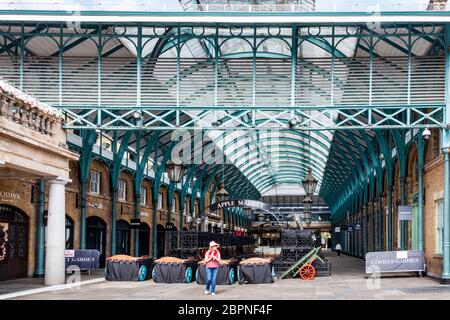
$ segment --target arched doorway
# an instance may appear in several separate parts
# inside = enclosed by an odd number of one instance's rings
[[[100,256],[99,263],[101,268],[106,266],[105,265],[106,239],[106,223],[100,218],[95,216],[91,216],[86,219],[86,249],[95,249],[100,251]]]
[[[8,205],[0,205],[0,280],[14,279],[27,276],[28,260],[28,218],[26,214],[18,208]]]
[[[162,225],[158,224],[157,227],[157,257],[159,258],[164,256],[165,254],[165,229]]]
[[[142,256],[149,255],[150,243],[150,227],[145,223],[141,223],[139,231],[139,256]]]
[[[123,254],[130,255],[130,241],[131,235],[130,230],[130,226],[126,221],[122,220],[118,220],[116,226],[116,254]]]
[[[65,234],[66,243],[65,248],[68,249],[74,249],[74,223],[72,219],[67,215],[66,216],[66,236]]]

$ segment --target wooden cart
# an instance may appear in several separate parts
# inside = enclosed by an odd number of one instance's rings
[[[280,280],[289,276],[295,277],[299,273],[300,278],[304,280],[312,280],[316,274],[315,269],[312,264],[316,259],[324,263],[323,259],[318,256],[318,252],[322,248],[318,247],[311,250],[295,263],[279,277]]]

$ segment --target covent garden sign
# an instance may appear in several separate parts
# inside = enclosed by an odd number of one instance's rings
[[[220,210],[226,208],[237,207],[252,208],[259,209],[265,211],[270,211],[271,207],[270,204],[254,200],[248,199],[242,199],[238,200],[232,200],[222,201],[214,203],[210,206],[210,211],[215,211]]]

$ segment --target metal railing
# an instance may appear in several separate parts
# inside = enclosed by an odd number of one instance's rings
[[[301,58],[296,61],[295,105],[307,106],[348,105],[366,105],[370,102],[374,105],[411,104],[416,105],[443,104],[445,87],[444,64],[444,56],[430,56],[426,57],[391,57],[388,62],[382,58],[373,58],[373,68],[369,69],[370,60],[364,57],[352,58],[342,58],[333,64],[331,58]],[[230,74],[215,74],[214,60],[206,58],[180,58],[178,69],[176,58],[145,59],[144,65],[154,65],[156,68],[144,68],[141,72],[141,102],[143,106],[164,108],[168,106],[191,107],[225,106],[230,109],[256,105],[263,107],[282,107],[291,104],[291,95],[290,61],[285,59],[271,59],[257,58],[255,71],[252,59],[233,59],[226,62]],[[0,75],[17,87],[23,81],[23,89],[43,102],[53,105],[97,105],[100,96],[102,105],[115,105],[119,99],[122,106],[132,106],[136,104],[138,93],[136,86],[138,77],[135,58],[103,58],[101,62],[101,71],[99,75],[97,58],[64,58],[62,62],[63,66],[61,76],[58,71],[58,57],[24,57],[23,73],[19,73],[19,59],[12,59],[7,56],[0,56]],[[221,58],[219,68],[224,62]],[[217,86],[213,85],[217,77]]]
[[[96,12],[100,11],[121,12],[187,12],[248,12],[252,13],[265,12],[301,12],[358,12],[362,13],[385,12],[411,12],[434,11],[448,11],[448,6],[445,0],[432,2],[431,4],[429,0],[399,1],[401,0],[393,1],[389,0],[381,1],[376,1],[348,0],[344,2],[337,3],[331,0],[317,0],[289,1],[285,4],[277,4],[269,2],[260,4],[244,4],[237,1],[230,3],[216,4],[218,3],[207,3],[195,4],[191,3],[182,5],[177,3],[169,4],[162,1],[159,3],[150,3],[142,1],[138,3],[131,3],[124,1],[102,1],[80,0],[74,4],[70,4],[65,1],[60,0],[48,1],[0,1],[0,10],[50,11],[71,12]]]

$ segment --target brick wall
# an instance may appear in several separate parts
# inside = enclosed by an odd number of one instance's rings
[[[436,200],[443,198],[443,186],[444,182],[443,180],[444,172],[443,157],[440,156],[434,160],[427,163],[424,169],[424,187],[425,191],[424,216],[424,245],[427,268],[427,273],[433,276],[440,277],[442,270],[442,257],[436,255]]]
[[[16,199],[0,198],[0,204],[6,204],[16,207],[24,212],[28,218],[29,231],[28,240],[28,276],[33,276],[35,269],[37,204],[38,191],[37,179],[0,179],[0,191],[15,192],[21,196]],[[92,160],[90,169],[101,173],[100,194],[89,193],[89,178],[87,186],[87,204],[86,213],[87,217],[95,216],[100,218],[106,223],[106,256],[109,256],[111,248],[111,203],[110,180],[109,169],[106,164],[98,160]],[[74,249],[80,249],[80,210],[81,190],[79,165],[77,161],[70,161],[69,165],[71,182],[66,185],[66,214],[73,220],[74,240]],[[117,201],[117,220],[124,220],[129,223],[134,216],[134,186],[133,178],[129,172],[121,172],[120,179],[127,181],[127,195],[125,201]],[[142,184],[147,190],[147,205],[140,205],[141,221],[150,227],[150,251],[152,251],[153,218],[152,185],[150,180],[144,179]],[[163,195],[163,207],[157,214],[157,223],[163,226],[167,223],[167,212],[168,208],[167,197],[167,186],[162,186],[160,190]],[[172,214],[172,221],[178,230],[180,222],[180,194],[177,190],[174,195],[175,210]],[[134,254],[134,232],[131,230],[130,253]],[[48,210],[48,184],[46,184],[45,205],[45,210]],[[199,199],[195,200],[195,215],[199,214]],[[31,203],[33,185],[35,189],[35,203]],[[188,215],[190,210],[186,208]],[[209,201],[204,204],[209,205]]]

